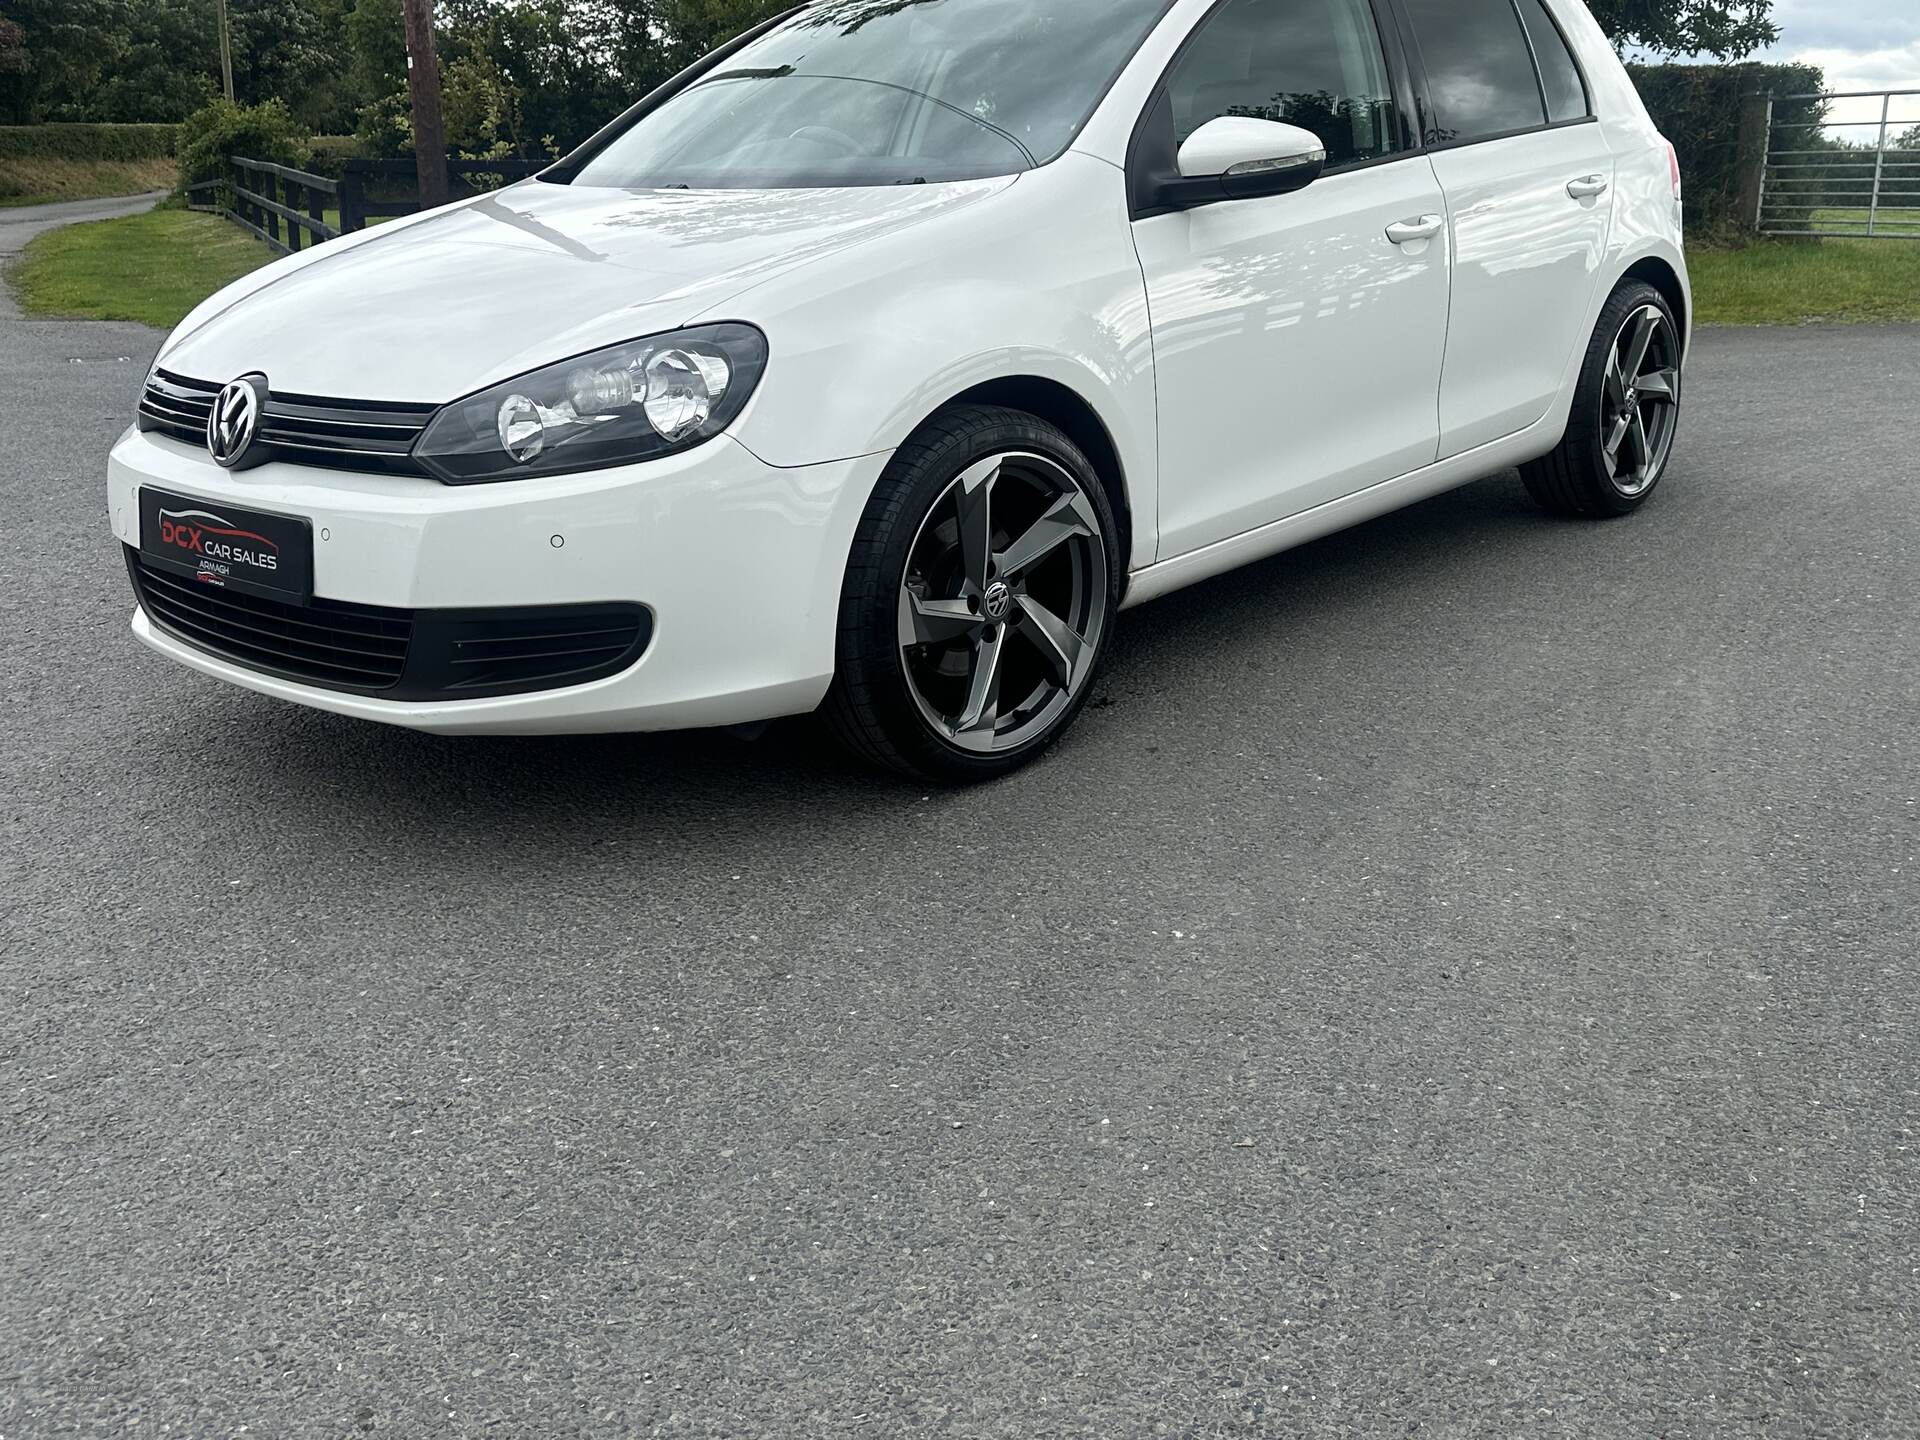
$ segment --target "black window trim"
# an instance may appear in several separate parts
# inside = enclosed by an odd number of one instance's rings
[[[1548,0],[1537,0],[1560,44],[1573,66],[1582,91],[1583,115],[1554,123],[1551,118],[1551,103],[1544,86],[1544,67],[1540,64],[1538,47],[1526,18],[1525,11],[1519,8],[1518,0],[1513,0],[1530,49],[1541,86],[1544,112],[1548,119],[1550,127],[1575,123],[1579,120],[1596,118],[1592,87],[1578,52],[1555,15]]]
[[[1517,0],[1508,0],[1509,8],[1520,30],[1536,82],[1536,91],[1539,97],[1543,124],[1552,122],[1551,103],[1545,87],[1544,73],[1540,63],[1539,53]]]
[[[1327,166],[1316,185],[1331,177],[1419,157],[1429,148],[1413,104],[1416,95],[1414,63],[1404,47],[1405,40],[1396,0],[1366,0],[1385,62],[1398,130],[1399,148],[1383,155]],[[1232,0],[1216,0],[1202,17],[1193,23],[1164,67],[1142,106],[1129,141],[1125,167],[1131,222],[1173,212],[1165,206],[1154,206],[1143,199],[1145,190],[1164,177],[1149,172],[1149,129],[1163,104],[1170,102],[1169,82],[1200,34]]]
[[[1598,123],[1591,84],[1575,47],[1559,32],[1580,78],[1587,105],[1588,114],[1556,122],[1547,118],[1550,114],[1542,75],[1529,30],[1514,0],[1507,1],[1520,30],[1533,66],[1541,103],[1542,123],[1489,134],[1451,140],[1436,140],[1435,114],[1423,57],[1410,15],[1401,0],[1375,0],[1393,7],[1407,55],[1417,98],[1421,149],[1426,153],[1439,153],[1544,132]],[[1551,5],[1542,0],[1550,19],[1559,31],[1559,22],[1552,14]]]

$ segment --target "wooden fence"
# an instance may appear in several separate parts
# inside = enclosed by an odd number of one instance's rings
[[[413,214],[421,210],[415,162],[349,159],[338,180],[244,157],[229,157],[230,178],[204,181],[187,188],[189,208],[225,215],[281,252],[289,253],[366,227],[368,220]],[[451,198],[463,198],[536,174],[551,162],[522,160],[448,161]]]

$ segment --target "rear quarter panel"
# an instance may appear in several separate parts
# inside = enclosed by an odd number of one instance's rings
[[[1615,156],[1612,229],[1603,285],[1599,288],[1595,311],[1631,267],[1648,258],[1661,259],[1675,272],[1687,302],[1682,320],[1684,342],[1690,338],[1692,307],[1684,250],[1682,206],[1673,194],[1667,145],[1600,25],[1580,0],[1545,0],[1577,50],[1601,124]]]

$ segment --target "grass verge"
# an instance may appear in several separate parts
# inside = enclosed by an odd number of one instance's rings
[[[1756,243],[1739,250],[1693,250],[1688,257],[1698,322],[1709,324],[1776,325],[1821,321],[1858,322],[1920,320],[1920,238],[1885,238],[1881,239],[1779,240]]]
[[[0,207],[7,207],[138,194],[175,187],[178,173],[173,160],[163,158],[131,161],[79,160],[34,156],[12,156],[0,159]]]
[[[8,277],[24,309],[31,314],[137,322],[170,329],[207,296],[275,257],[269,247],[217,216],[170,208],[123,219],[75,224],[32,239]]]

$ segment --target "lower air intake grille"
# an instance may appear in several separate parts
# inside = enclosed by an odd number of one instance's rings
[[[484,609],[412,610],[366,606],[316,598],[305,605],[273,600],[208,585],[152,563],[131,546],[125,550],[137,598],[151,621],[176,639],[238,665],[326,689],[411,701],[471,699],[529,693],[579,685],[616,675],[639,661],[652,637],[652,615],[642,606],[625,604]]]
[[[617,670],[641,642],[644,612],[635,607],[614,607],[592,610],[570,608],[544,615],[529,611],[518,618],[485,614],[458,619],[454,611],[438,624],[446,636],[447,693],[547,688],[575,677],[593,678]]]
[[[339,604],[321,599],[304,606],[261,598],[199,582],[146,563],[129,550],[135,589],[150,619],[185,642],[251,668],[334,689],[373,692],[389,690],[401,681],[414,628],[411,612]]]

